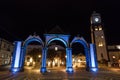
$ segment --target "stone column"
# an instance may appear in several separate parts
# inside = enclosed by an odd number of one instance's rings
[[[89,71],[90,67],[90,57],[89,48],[85,48],[84,51],[85,51],[86,61],[86,71]]]
[[[73,72],[72,61],[72,49],[70,48],[66,48],[66,57],[67,55],[66,60],[66,72],[70,73]]]
[[[20,41],[15,41],[15,45],[13,55],[11,67],[11,70],[9,71],[13,72],[17,72],[21,71],[20,61],[21,55],[21,46],[22,42]]]
[[[98,69],[98,65],[96,52],[95,45],[94,44],[90,44],[90,58],[91,64],[90,71],[96,72]]]
[[[25,54],[26,50],[23,46],[21,49],[21,54],[20,58],[21,56],[20,61],[20,65],[22,72],[24,69],[24,65],[26,53]]]
[[[43,73],[47,71],[46,68],[46,60],[47,54],[46,56],[47,52],[47,48],[43,48],[42,51],[42,60],[41,71],[40,69],[41,73]]]

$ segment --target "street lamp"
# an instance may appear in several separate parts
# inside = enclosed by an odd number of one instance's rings
[[[41,58],[41,55],[38,55],[39,58]]]
[[[117,47],[120,51],[120,45],[117,45]]]
[[[115,59],[116,58],[113,54],[112,58]]]
[[[58,49],[58,47],[55,47],[55,51],[59,50]]]
[[[32,56],[30,59],[31,64],[33,61]]]

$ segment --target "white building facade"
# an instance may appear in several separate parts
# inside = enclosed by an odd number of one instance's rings
[[[0,38],[0,65],[6,65],[11,64],[11,61],[13,49],[13,43],[10,42],[4,39]]]

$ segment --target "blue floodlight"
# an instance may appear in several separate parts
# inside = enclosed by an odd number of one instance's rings
[[[92,73],[93,72],[97,72],[98,70],[98,68],[91,68]]]
[[[73,68],[72,67],[68,67],[66,70],[66,72],[71,73],[73,73]]]
[[[42,73],[43,73],[47,72],[46,67],[42,67],[40,71]]]

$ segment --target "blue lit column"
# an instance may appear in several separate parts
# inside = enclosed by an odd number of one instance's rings
[[[86,71],[89,71],[90,67],[90,54],[89,56],[90,52],[89,54],[89,48],[85,48],[84,51],[85,51],[86,61]]]
[[[94,72],[96,72],[98,70],[98,66],[96,53],[95,45],[94,44],[90,44],[90,53],[91,65],[90,70]]]
[[[70,48],[66,48],[66,57],[67,55],[66,60],[66,72],[70,73],[73,72],[72,61],[72,49]]]
[[[21,70],[24,70],[24,66],[25,56],[25,50],[23,46],[21,49],[21,53],[20,64]]]
[[[47,71],[46,68],[46,60],[47,54],[46,56],[47,52],[47,48],[43,48],[42,51],[42,63],[41,70],[39,70],[43,73]]]
[[[23,42],[19,41],[15,41],[15,44],[13,56],[12,60],[11,69],[12,72],[17,72],[21,71],[20,62],[20,60],[21,56],[20,58],[21,54],[21,43]]]

